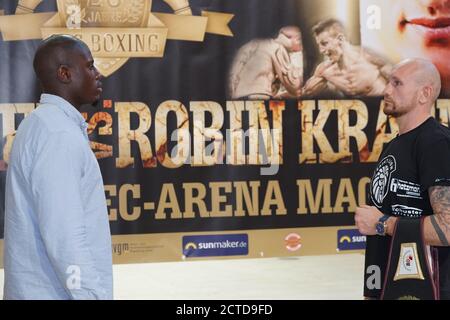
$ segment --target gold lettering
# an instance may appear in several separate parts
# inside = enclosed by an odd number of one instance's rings
[[[91,37],[91,45],[90,49],[94,52],[96,53],[101,51],[100,36],[99,34],[92,34]]]
[[[125,38],[126,34],[117,34],[117,38],[118,42],[117,45],[117,49],[118,51],[120,46],[120,50],[125,52],[126,51],[125,47],[123,43],[123,41]],[[130,53],[131,49],[131,42],[129,39],[129,46],[128,50]],[[128,38],[130,39],[131,34],[128,34]]]
[[[217,164],[223,163],[223,159],[225,152],[225,146],[223,140],[223,136],[220,130],[222,128],[224,120],[224,116],[222,108],[219,103],[205,101],[203,102],[191,102],[190,109],[193,114],[194,138],[194,153],[192,166],[211,166]],[[210,112],[212,119],[212,123],[210,127],[205,127],[205,113]],[[205,148],[205,142],[212,140],[213,142]]]
[[[186,163],[189,156],[190,145],[189,122],[188,113],[184,105],[177,101],[172,100],[163,102],[158,108],[155,117],[156,152],[156,155],[159,161],[164,167],[171,168],[177,168]],[[176,154],[172,159],[168,152],[167,123],[167,116],[169,112],[174,112],[177,119],[177,139]]]
[[[269,181],[267,186],[263,207],[261,211],[261,215],[271,215],[271,206],[276,204],[276,209],[275,211],[276,215],[286,215],[287,213],[280,187],[278,181]]]
[[[317,157],[313,149],[314,144],[313,139],[313,135],[312,131],[313,127],[313,112],[315,109],[315,101],[311,100],[305,101],[299,101],[298,108],[301,112],[301,149],[302,151],[299,156],[299,163],[317,163]]]
[[[158,29],[124,28],[109,29],[106,33],[99,28],[92,27],[83,29],[81,34],[76,34],[76,29],[66,29],[66,33],[76,36],[85,42],[90,49],[98,58],[119,58],[142,57],[162,57],[167,33],[167,29],[163,28]],[[91,15],[94,20],[96,15]],[[51,32],[49,28],[46,32]]]
[[[87,131],[90,135],[98,125],[99,123],[103,122],[106,124],[103,126],[99,127],[99,135],[112,135],[112,117],[109,113],[105,112],[97,112],[89,119],[88,123],[88,127]]]
[[[108,193],[110,197],[116,197],[117,195],[117,190],[116,185],[105,185],[104,188],[106,193]],[[110,208],[108,213],[109,217],[109,221],[117,221],[118,218],[117,213],[117,209]],[[112,202],[110,198],[108,197],[106,197],[106,201],[107,207],[110,207],[112,204]]]
[[[314,152],[313,147],[314,143],[312,142],[315,140],[320,150],[319,157],[319,163],[334,163],[338,161],[342,158],[342,155],[334,152],[331,145],[323,131],[324,126],[332,110],[336,109],[334,101],[319,101],[319,109],[320,111],[315,121],[313,121],[314,101],[300,101],[298,107],[301,112],[301,130],[302,152],[299,158],[299,163],[317,163],[317,156]]]
[[[1,137],[7,140],[3,146],[3,160],[8,163],[13,141],[14,141],[16,129],[15,126],[15,114],[24,114],[24,117],[28,116],[35,108],[35,104],[31,103],[21,103],[13,104],[7,103],[9,104],[0,104],[0,113],[2,116],[2,133]]]
[[[24,114],[25,117],[29,115],[33,111],[35,107],[35,103],[5,103],[7,104],[0,103],[0,113],[2,116],[2,136],[3,138],[15,132],[16,128],[15,127],[15,114]]]
[[[308,214],[308,206],[309,208],[309,213],[313,214],[317,214],[320,208],[322,213],[332,213],[331,202],[331,191],[332,179],[319,179],[315,196],[312,189],[311,180],[307,179],[302,179],[297,181],[299,196],[299,205],[297,210],[297,214]],[[321,208],[321,202],[323,198],[323,204]]]
[[[362,205],[366,203],[366,185],[371,182],[369,177],[362,177],[358,183],[358,201],[357,203],[351,180],[352,179],[346,178],[339,179],[339,184],[334,205],[334,207],[331,207],[331,188],[332,184],[337,182],[330,179],[319,179],[318,182],[316,192],[314,192],[309,179],[305,179],[297,180],[298,192],[299,192],[297,214],[316,214],[320,212],[324,214],[333,213],[344,213],[343,203],[348,203],[347,213],[354,212],[357,204]]]
[[[358,151],[360,155],[360,161],[364,161],[359,151],[363,149],[368,143],[367,137],[363,131],[363,129],[368,125],[368,111],[366,105],[362,102],[358,100],[343,100],[341,101],[336,101],[336,108],[338,111],[338,135],[339,153],[343,160],[342,162],[353,162],[353,156],[350,150],[350,137],[354,137],[357,143]],[[355,126],[350,126],[350,111],[354,110],[357,113],[356,122]]]
[[[167,184],[163,184],[159,201],[158,207],[155,216],[156,219],[166,219],[166,209],[170,209],[171,213],[170,218],[173,219],[177,219],[182,218],[181,212],[176,194],[173,184],[165,183]]]
[[[136,39],[136,52],[142,52],[144,51],[144,47],[145,35],[139,35]],[[149,38],[150,40],[150,37]]]
[[[160,52],[160,45],[161,41],[159,39],[159,35],[157,34],[151,34],[153,35],[149,35],[148,40],[148,46],[150,51],[155,52]]]
[[[114,39],[113,35],[109,34],[110,33],[105,33],[103,36],[104,43],[103,47],[106,52],[112,52],[114,49]]]
[[[225,205],[225,210],[221,210],[221,204],[227,203],[227,196],[221,194],[221,188],[227,193],[231,193],[231,186],[232,188],[231,182],[210,182],[209,186],[211,190],[211,201],[212,205],[211,212],[211,217],[232,217],[232,205]]]
[[[376,127],[375,140],[373,146],[372,151],[370,155],[365,162],[377,162],[380,155],[383,149],[384,144],[392,140],[398,133],[398,126],[395,120],[395,118],[391,117],[387,118],[383,111],[384,105],[384,101],[382,101],[378,115],[377,123]],[[386,133],[387,125],[389,123],[391,133]]]
[[[358,204],[359,206],[367,204],[366,203],[366,188],[367,184],[369,184],[371,180],[369,177],[365,177],[361,178],[358,184]]]
[[[235,213],[234,211],[235,216],[244,216],[247,211],[249,216],[258,216],[259,212],[259,193],[260,181],[251,181],[249,182],[252,191],[251,196],[248,186],[248,182],[239,181],[241,182],[233,182],[236,192],[236,208]],[[243,207],[244,201],[247,210],[245,211]]]
[[[118,115],[119,145],[119,156],[116,160],[116,168],[124,168],[131,165],[134,166],[134,159],[131,155],[131,141],[135,141],[138,142],[140,152],[143,165],[144,168],[152,167],[156,167],[156,161],[152,151],[149,139],[145,134],[149,129],[151,125],[151,114],[147,105],[137,102],[126,102],[121,103],[116,103],[115,108]],[[139,117],[139,126],[136,130],[131,130],[130,125],[130,113],[137,113]]]
[[[205,186],[201,183],[183,183],[183,188],[185,192],[185,211],[183,215],[184,218],[195,218],[195,213],[193,209],[194,204],[197,206],[200,217],[204,218],[209,217],[209,212],[206,207],[204,200],[206,194],[206,190]],[[198,193],[194,197],[194,190]]]
[[[249,149],[248,164],[256,165],[269,163],[274,164],[283,164],[282,122],[282,113],[285,109],[284,102],[278,101],[270,101],[270,110],[272,111],[273,119],[273,135],[271,132],[266,111],[264,101],[247,101],[245,104],[246,110],[249,111],[249,120],[250,124],[249,133]],[[264,161],[263,155],[261,154],[260,149],[261,142],[264,144],[266,157],[268,161]],[[260,141],[260,132],[262,137],[262,141]]]
[[[131,185],[133,184],[125,184],[120,187],[119,192],[119,212],[121,217],[126,221],[133,221],[137,220],[140,216],[141,212],[141,207],[133,207],[131,214],[128,211],[128,192],[131,192],[133,199],[140,199],[141,195],[140,194],[140,184]]]
[[[348,203],[348,212],[354,212],[356,209],[356,200],[355,196],[351,182],[351,179],[347,178],[342,178],[340,182],[337,193],[336,202],[334,207],[333,210],[334,213],[343,213],[344,211],[343,207],[342,206],[343,203]]]
[[[246,162],[246,158],[244,153],[245,147],[244,131],[242,129],[242,112],[244,111],[245,107],[244,101],[227,101],[227,105],[226,108],[229,113],[230,124],[228,140],[228,145],[230,149],[227,155],[227,164],[234,165],[244,165]]]

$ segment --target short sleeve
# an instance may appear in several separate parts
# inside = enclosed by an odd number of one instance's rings
[[[418,150],[418,172],[421,185],[426,189],[432,186],[450,186],[450,138],[446,137],[440,137],[437,139],[428,143]]]

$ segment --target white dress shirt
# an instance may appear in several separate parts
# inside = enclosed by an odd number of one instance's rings
[[[113,299],[111,238],[103,182],[98,162],[90,148],[87,133],[87,124],[79,112],[69,102],[58,96],[43,94],[39,105],[19,126],[11,152],[7,174],[4,245],[5,299]]]

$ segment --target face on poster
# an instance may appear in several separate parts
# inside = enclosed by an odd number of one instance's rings
[[[403,59],[416,57],[430,60],[436,65],[441,74],[443,85],[443,94],[447,96],[450,92],[450,65],[448,61],[450,54],[450,2],[445,0],[383,0],[377,1],[361,0],[360,5],[361,37],[362,44],[375,50],[384,55],[395,63]]]

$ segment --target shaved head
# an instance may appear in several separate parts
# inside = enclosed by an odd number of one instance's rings
[[[418,88],[428,86],[432,88],[431,100],[432,104],[439,96],[441,89],[441,80],[439,72],[436,67],[431,61],[425,59],[416,58],[412,59],[408,59],[404,60],[398,64],[394,67],[393,71],[403,69],[407,69],[409,73],[411,78],[415,81],[418,86]]]
[[[80,40],[70,35],[55,35],[44,40],[38,48],[35,54],[33,65],[36,75],[39,80],[44,93],[56,95],[62,97],[78,109],[84,104],[96,104],[99,100],[101,90],[101,76],[94,64],[94,60],[90,51],[86,44]]]
[[[387,84],[384,91],[384,106],[383,110],[385,114],[395,117],[403,126],[403,129],[411,125],[417,124],[416,121],[423,120],[430,116],[436,100],[440,94],[441,86],[440,74],[434,64],[427,60],[415,58],[404,60],[394,66]]]
[[[301,33],[300,29],[296,26],[290,25],[292,26],[286,26],[280,29],[278,34],[277,41],[281,43],[288,51],[292,52],[296,52],[302,50],[302,44]]]
[[[73,54],[79,50],[88,50],[87,46],[77,38],[66,35],[56,35],[50,37],[43,41],[36,51],[33,63],[33,65],[36,75],[45,91],[50,90],[57,84],[57,70],[62,65],[70,65],[71,63]]]
[[[299,27],[295,26],[291,25],[293,26],[287,26],[283,27],[279,30],[279,34],[283,34],[287,36],[289,36],[294,35],[298,37],[301,36],[301,32]]]

